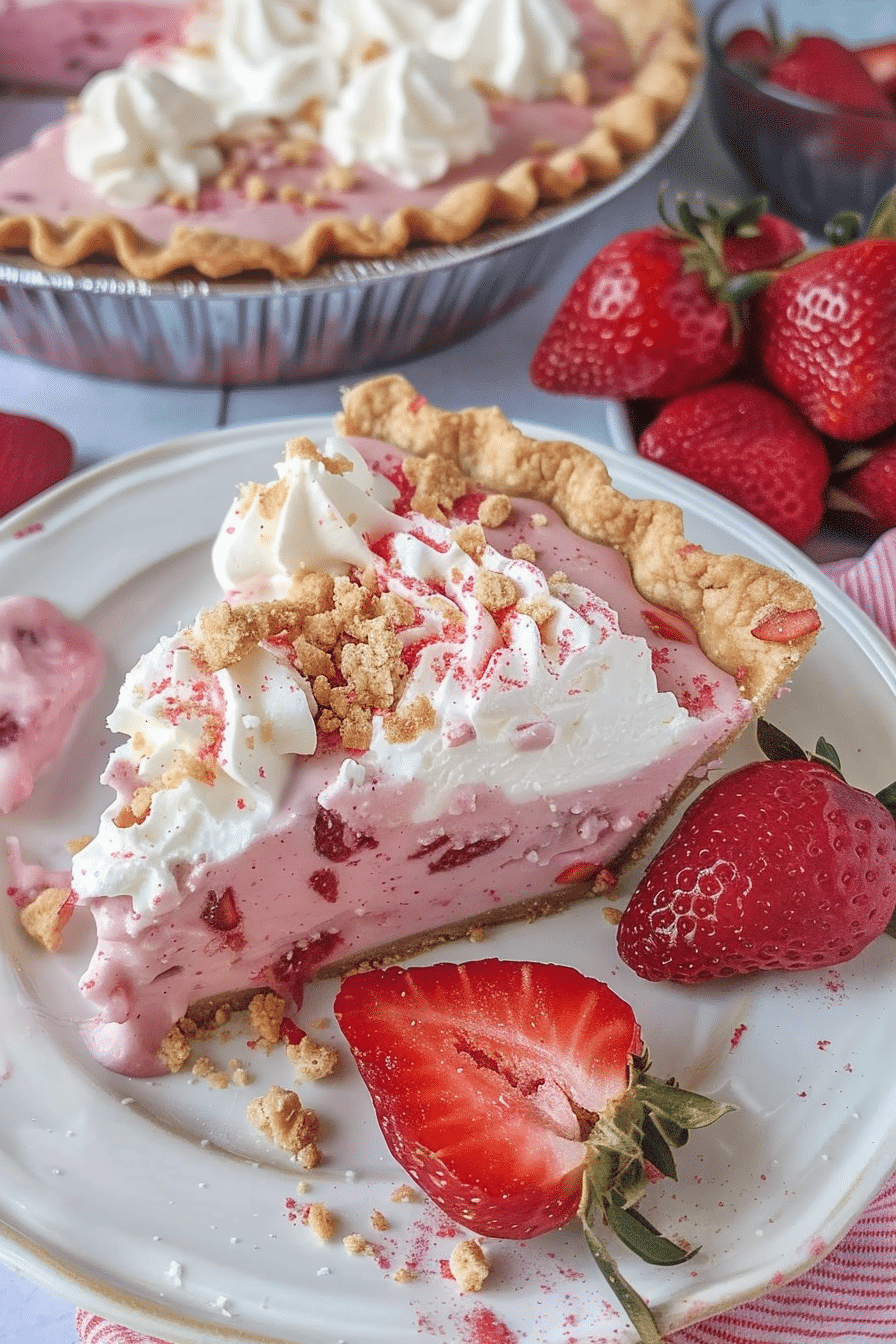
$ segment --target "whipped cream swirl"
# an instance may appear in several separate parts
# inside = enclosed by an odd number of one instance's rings
[[[573,779],[583,788],[625,777],[652,762],[674,743],[685,740],[694,725],[672,694],[658,691],[646,642],[622,633],[615,613],[594,593],[572,582],[551,585],[535,563],[506,557],[489,545],[474,559],[450,539],[448,528],[417,518],[414,532],[396,533],[383,581],[417,608],[418,623],[402,632],[404,643],[413,647],[412,670],[401,695],[404,705],[423,698],[434,708],[432,726],[410,741],[394,739],[386,716],[375,716],[371,750],[351,765],[321,797],[322,804],[363,823],[377,807],[377,790],[363,787],[379,778],[411,786],[425,777],[426,789],[414,790],[410,816],[415,823],[435,821],[492,788],[519,803],[568,790]],[[516,595],[497,617],[477,596],[477,581],[483,573],[504,576]]]
[[[525,101],[555,95],[562,76],[582,65],[582,55],[576,44],[580,31],[578,22],[563,0],[461,0],[450,12],[435,22],[426,39],[428,49],[452,64],[455,81],[466,84],[482,83]]]
[[[441,179],[453,165],[466,163],[492,148],[492,128],[485,101],[470,89],[455,85],[449,63],[419,48],[402,45],[381,58],[360,66],[343,90],[339,103],[324,115],[321,142],[338,164],[348,166],[363,163],[406,188],[415,188]]]
[[[397,0],[396,0],[322,0],[318,7],[318,19],[322,44],[332,51],[347,71],[363,60],[373,44],[380,44],[387,50],[405,44],[424,45],[434,22],[440,15],[453,7],[455,0]]]
[[[226,594],[239,596],[240,601],[276,599],[287,596],[294,576],[309,572],[346,575],[352,566],[363,568],[373,559],[366,543],[405,525],[390,509],[399,492],[383,477],[372,473],[355,448],[344,439],[331,436],[314,456],[302,452],[302,440],[287,445],[285,460],[277,464],[279,483],[256,490],[233,504],[212,547],[212,563],[216,579]]]
[[[317,22],[291,0],[221,0],[218,8],[210,12],[200,9],[187,25],[185,46],[165,53],[158,65],[174,80],[213,106],[217,127],[228,130],[244,118],[292,118],[314,99],[329,103],[339,95],[340,75],[336,57],[321,41]],[[138,60],[159,58],[137,56]]]
[[[271,133],[271,122],[322,128],[321,143],[339,166],[366,166],[410,190],[426,185],[492,149],[492,128],[487,104],[475,89],[480,83],[522,100],[556,95],[561,76],[581,65],[578,22],[563,0],[307,0],[212,0],[189,15],[181,45],[137,50],[119,70],[98,75],[81,91],[80,110],[68,125],[65,152],[68,171],[120,207],[141,207],[169,196],[194,197],[202,183],[218,175],[224,163],[217,137]]]
[[[174,870],[204,854],[224,859],[238,853],[269,822],[293,769],[293,754],[312,755],[317,738],[309,686],[281,651],[261,643],[231,668],[211,674],[193,656],[189,639],[182,634],[162,639],[128,674],[107,725],[114,731],[127,734],[129,739],[113,752],[101,782],[116,788],[116,801],[102,816],[97,836],[79,853],[72,877],[81,896],[112,891],[131,896],[137,920],[173,909],[182,900]],[[141,800],[142,789],[152,796],[147,811]]]
[[[201,182],[219,172],[223,162],[221,153],[211,142],[217,130],[212,106],[155,68],[105,72],[92,79],[79,96],[79,110],[66,125],[65,152],[67,165],[73,176],[91,183],[100,194],[122,206],[144,206],[169,195],[195,197]]]

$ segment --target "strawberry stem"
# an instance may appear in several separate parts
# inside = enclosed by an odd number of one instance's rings
[[[662,1344],[662,1338],[653,1316],[647,1304],[621,1274],[615,1261],[598,1238],[586,1217],[581,1214],[584,1236],[592,1257],[606,1280],[614,1295],[638,1333],[641,1344]]]
[[[591,1254],[638,1331],[643,1344],[652,1344],[660,1339],[654,1319],[645,1303],[623,1278],[593,1228],[604,1221],[626,1247],[648,1263],[665,1266],[679,1265],[695,1254],[698,1248],[686,1249],[664,1236],[634,1207],[647,1185],[646,1163],[673,1180],[677,1175],[672,1149],[686,1144],[690,1129],[706,1126],[734,1107],[679,1088],[672,1080],[664,1082],[647,1075],[651,1063],[646,1052],[631,1059],[629,1088],[599,1115],[586,1141],[589,1154],[584,1174],[578,1213]]]

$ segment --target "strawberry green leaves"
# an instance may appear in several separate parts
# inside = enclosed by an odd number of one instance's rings
[[[735,1108],[648,1076],[649,1059],[646,1053],[632,1062],[633,1080],[628,1091],[599,1118],[585,1144],[589,1153],[578,1214],[593,1259],[636,1327],[643,1342],[652,1344],[660,1338],[646,1304],[622,1275],[596,1230],[605,1222],[616,1238],[648,1264],[673,1267],[695,1256],[699,1248],[685,1249],[659,1232],[635,1206],[646,1186],[648,1164],[669,1179],[678,1179],[673,1150],[686,1144],[691,1129],[707,1126]]]

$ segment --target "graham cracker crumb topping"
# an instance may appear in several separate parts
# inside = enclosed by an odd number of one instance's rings
[[[537,556],[533,547],[527,543],[523,542],[517,544],[512,548],[510,553],[512,558],[527,561],[531,563],[536,563]]]
[[[230,1079],[226,1071],[220,1068],[207,1056],[201,1056],[196,1059],[192,1069],[193,1075],[206,1080],[212,1087],[222,1090],[229,1085]]]
[[[388,712],[397,703],[407,674],[397,630],[413,624],[417,617],[412,604],[392,593],[380,593],[372,567],[358,576],[331,576],[309,573],[295,579],[290,598],[231,607],[226,601],[201,614],[191,637],[197,656],[214,672],[239,662],[259,641],[274,640],[285,650],[289,644],[293,663],[308,679],[320,713],[317,724],[321,732],[338,732],[347,749],[364,750],[371,744],[371,711]],[[317,451],[313,445],[296,440],[297,452]],[[339,469],[339,459],[325,459],[331,465]]]
[[[474,585],[474,594],[478,601],[488,610],[493,612],[502,610],[516,603],[520,596],[519,590],[513,579],[508,575],[482,568],[477,574]]]
[[[412,510],[440,522],[446,522],[446,510],[450,510],[456,501],[469,491],[469,483],[455,463],[435,453],[419,457],[408,456],[401,465],[407,479],[415,488],[411,503]]]
[[[159,1055],[171,1074],[179,1072],[190,1058],[198,1029],[192,1019],[184,1017],[173,1024],[162,1041],[159,1050]]]
[[[284,461],[294,459],[315,461],[321,464],[328,473],[335,475],[343,475],[353,470],[351,461],[342,454],[335,454],[331,457],[321,453],[318,447],[308,437],[302,436],[287,441],[284,450]]]
[[[256,994],[249,1002],[248,1009],[251,1026],[254,1033],[263,1044],[270,1046],[276,1045],[280,1039],[285,1008],[285,1001],[276,994],[271,992]]]
[[[20,922],[31,938],[40,943],[50,952],[56,952],[60,947],[62,930],[66,923],[70,907],[66,908],[71,893],[68,887],[47,887],[32,901],[21,909],[19,913]]]
[[[502,526],[508,519],[512,511],[512,503],[509,497],[503,494],[492,494],[483,499],[479,505],[477,512],[478,520],[483,526],[495,528]]]
[[[484,1252],[479,1244],[472,1240],[466,1240],[458,1243],[453,1247],[449,1257],[449,1267],[454,1278],[464,1292],[481,1290],[489,1274],[489,1264]]]
[[[427,697],[420,695],[406,708],[395,711],[384,720],[384,734],[388,742],[395,744],[413,742],[425,732],[434,729],[436,725],[436,713],[431,701]]]
[[[298,1044],[289,1044],[286,1049],[287,1058],[295,1065],[297,1078],[301,1081],[316,1081],[332,1075],[338,1064],[339,1058],[338,1053],[333,1047],[315,1041],[306,1034]]]
[[[366,1238],[357,1233],[351,1233],[343,1238],[343,1246],[349,1254],[356,1255],[374,1255],[374,1247]]]
[[[326,1243],[335,1236],[338,1225],[338,1219],[332,1210],[322,1203],[315,1202],[308,1205],[303,1214],[303,1221],[311,1229],[321,1242]]]
[[[410,1203],[419,1202],[420,1196],[418,1192],[411,1186],[407,1184],[402,1184],[395,1188],[390,1195],[390,1201],[396,1203]]]
[[[481,522],[477,522],[460,526],[452,531],[451,536],[456,545],[474,560],[477,564],[481,563],[483,554],[488,543]]]
[[[266,1137],[297,1158],[303,1167],[311,1169],[320,1163],[320,1153],[315,1142],[319,1128],[319,1121],[315,1111],[304,1108],[297,1093],[273,1084],[264,1095],[253,1100],[247,1108],[247,1118]]]
[[[546,624],[554,614],[554,607],[548,598],[543,595],[537,595],[530,598],[523,598],[516,607],[521,614],[530,616],[535,622],[540,627]]]

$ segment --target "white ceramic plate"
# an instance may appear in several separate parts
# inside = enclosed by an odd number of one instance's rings
[[[491,1242],[492,1276],[480,1295],[462,1296],[442,1269],[459,1232],[427,1204],[389,1201],[404,1175],[384,1148],[368,1098],[347,1057],[339,1076],[301,1089],[321,1117],[325,1162],[296,1190],[303,1173],[248,1126],[245,1103],[274,1081],[290,1086],[293,1072],[281,1055],[253,1053],[242,1035],[210,1047],[221,1064],[240,1057],[256,1075],[251,1087],[216,1090],[189,1075],[134,1082],[100,1070],[79,1044],[77,978],[89,952],[90,932],[77,913],[65,951],[50,957],[23,937],[11,901],[0,906],[0,1256],[43,1286],[123,1323],[182,1344],[205,1344],[210,1336],[298,1344],[416,1344],[421,1337],[461,1344],[626,1340],[631,1336],[572,1230],[522,1244]],[[730,1100],[740,1109],[694,1139],[682,1155],[680,1182],[653,1186],[643,1210],[666,1230],[703,1247],[693,1260],[673,1270],[649,1268],[621,1250],[621,1269],[650,1301],[664,1332],[742,1301],[809,1267],[840,1237],[886,1178],[896,1150],[896,1095],[887,1068],[896,1011],[896,944],[884,937],[846,967],[697,988],[643,983],[617,961],[612,930],[592,903],[433,957],[531,957],[569,963],[612,984],[636,1008],[659,1075]],[[197,435],[84,472],[0,524],[0,591],[41,593],[93,628],[110,652],[109,675],[72,748],[42,780],[32,800],[6,823],[32,858],[61,864],[66,839],[90,831],[105,792],[95,782],[109,748],[103,721],[123,672],[146,646],[215,596],[207,547],[240,479],[269,479],[286,436],[327,434],[330,422],[315,418]],[[821,732],[836,743],[852,781],[875,790],[889,782],[896,759],[896,658],[871,623],[800,555],[755,521],[698,486],[641,460],[602,450],[618,486],[634,495],[665,495],[683,506],[692,538],[715,550],[736,549],[790,570],[814,586],[825,623],[819,642],[772,718],[810,747]],[[338,1240],[322,1246],[295,1213],[308,1200],[323,1201],[339,1214],[343,1231],[369,1235],[377,1255],[352,1258]],[[306,1025],[330,1013],[334,985],[312,986],[300,1019]],[[417,1270],[414,1282],[397,1283],[392,1275],[405,1264]],[[388,1215],[388,1231],[370,1229],[374,1208]],[[315,1034],[338,1045],[338,1030],[331,1025]],[[747,742],[734,759],[755,753]]]

